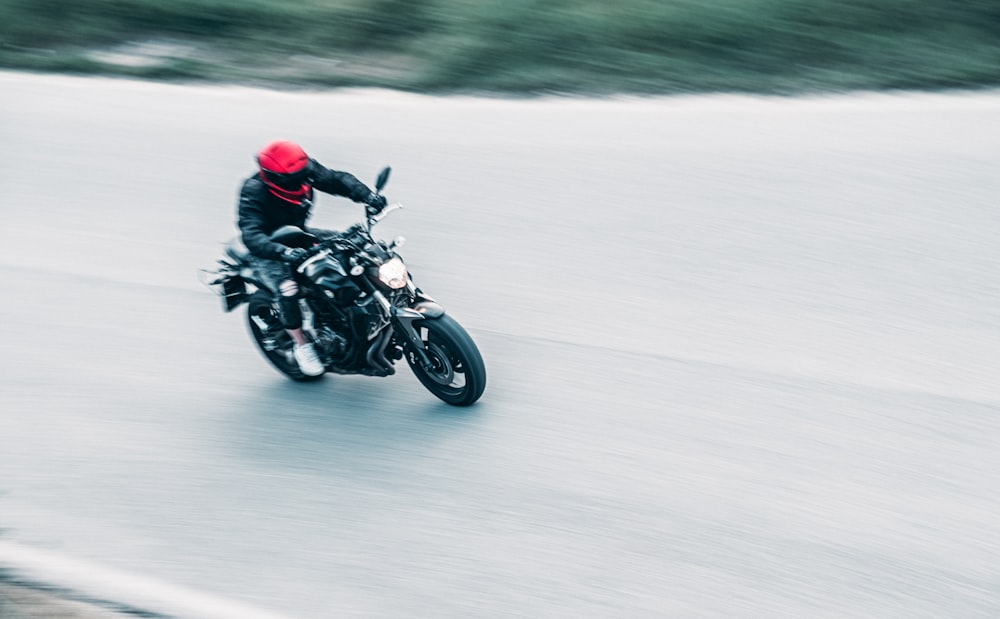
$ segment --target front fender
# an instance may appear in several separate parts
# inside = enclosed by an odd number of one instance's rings
[[[413,309],[423,317],[428,318],[436,318],[445,314],[445,309],[439,304],[433,301],[424,300],[414,304]]]
[[[406,343],[406,347],[415,354],[425,368],[430,367],[431,362],[426,353],[423,342],[414,326],[414,322],[427,318],[436,318],[444,315],[445,311],[443,307],[433,301],[423,301],[415,304],[413,308],[392,308],[392,323],[396,332],[402,335]]]

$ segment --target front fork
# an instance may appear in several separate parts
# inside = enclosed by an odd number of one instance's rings
[[[426,351],[423,341],[414,326],[414,322],[426,318],[437,318],[445,313],[444,308],[432,299],[421,292],[414,289],[411,291],[417,300],[413,308],[400,308],[392,305],[380,291],[375,291],[373,296],[389,316],[394,330],[402,336],[409,345],[409,349],[415,354],[422,367],[427,371],[433,371],[433,363]],[[413,285],[411,281],[408,285],[412,288]]]

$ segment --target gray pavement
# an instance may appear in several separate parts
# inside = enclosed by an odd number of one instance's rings
[[[284,617],[366,616],[990,617],[1000,614],[998,491],[1000,300],[997,196],[1000,191],[1000,94],[860,96],[807,99],[705,98],[516,101],[418,97],[384,92],[286,93],[0,73],[0,141],[14,154],[0,165],[4,217],[0,253],[5,299],[0,310],[0,508],[0,564],[18,569],[17,547],[69,558],[78,569],[48,571],[59,584],[130,606],[177,616],[241,616],[241,608]],[[392,378],[331,377],[310,386],[290,383],[268,367],[248,340],[241,315],[225,315],[195,277],[233,231],[235,191],[260,144],[277,137],[299,140],[317,159],[370,181],[385,163],[395,168],[386,193],[408,207],[382,223],[382,234],[410,238],[403,252],[419,282],[467,327],[483,351],[491,380],[481,403],[466,411],[441,405],[405,370]],[[320,198],[315,225],[346,226],[361,212],[344,200]],[[45,560],[23,569],[44,576]]]

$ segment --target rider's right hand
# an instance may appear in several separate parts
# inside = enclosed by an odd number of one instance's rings
[[[366,213],[369,218],[379,214],[387,205],[387,200],[385,196],[373,192],[372,191],[364,201],[366,205]]]
[[[283,261],[292,264],[297,264],[306,258],[308,254],[308,251],[302,248],[298,248],[288,247],[282,252],[281,257]]]

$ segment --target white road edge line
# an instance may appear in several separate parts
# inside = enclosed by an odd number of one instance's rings
[[[131,607],[154,613],[182,618],[217,619],[291,619],[291,617],[258,609],[243,603],[85,561],[64,556],[51,551],[0,541],[0,565],[18,576],[50,586],[64,588],[86,597]]]

